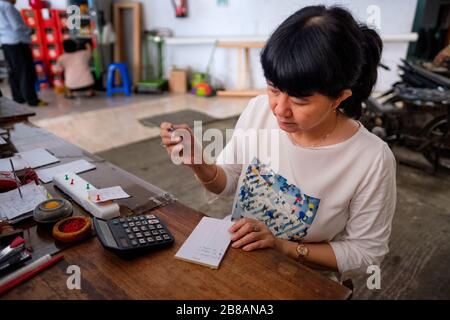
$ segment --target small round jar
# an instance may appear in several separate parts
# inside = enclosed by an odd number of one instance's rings
[[[69,217],[59,221],[54,225],[52,234],[55,239],[59,241],[67,243],[70,242],[75,242],[83,239],[88,236],[91,232],[92,222],[89,217],[79,216]]]
[[[54,223],[62,219],[72,215],[73,209],[72,204],[68,200],[55,198],[56,199],[49,199],[44,201],[38,205],[35,209],[33,214],[33,218],[36,222],[44,224]]]

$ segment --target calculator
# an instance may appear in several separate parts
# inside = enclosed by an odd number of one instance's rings
[[[150,250],[157,249],[170,245],[174,242],[174,238],[161,220],[153,214],[144,214],[135,216],[115,218],[110,220],[105,220],[94,217],[94,227],[100,241],[105,248],[114,252],[120,255],[139,254]]]

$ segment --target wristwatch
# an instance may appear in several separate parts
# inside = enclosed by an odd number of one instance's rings
[[[301,242],[297,245],[296,252],[297,250],[297,258],[302,262],[305,260],[309,253],[309,251],[305,244]]]

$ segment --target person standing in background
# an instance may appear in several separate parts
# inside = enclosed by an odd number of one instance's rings
[[[18,10],[14,6],[17,0],[0,0],[0,40],[8,67],[9,81],[13,98],[17,103],[27,103],[31,106],[44,106],[48,104],[38,99],[35,87],[36,74],[30,47],[30,41],[31,29],[26,26]]]

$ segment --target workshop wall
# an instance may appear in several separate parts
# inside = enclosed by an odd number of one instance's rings
[[[380,8],[380,34],[405,34],[411,32],[413,23],[417,0],[366,0],[350,1],[324,0],[320,1],[302,0],[247,0],[243,1],[233,0],[188,0],[188,16],[183,18],[176,18],[174,10],[170,1],[162,0],[143,1],[144,27],[147,30],[158,28],[170,28],[176,37],[266,37],[289,15],[303,6],[315,4],[339,4],[349,8],[360,21],[367,22],[371,13],[367,9],[374,4]],[[167,45],[165,58],[166,74],[174,66],[183,68],[190,67],[197,71],[205,71],[212,48],[212,44],[188,44],[184,45]],[[382,90],[389,88],[398,78],[396,70],[399,60],[406,57],[408,43],[404,41],[386,42],[383,55],[382,62],[390,66],[393,70],[389,71],[380,70],[380,74],[377,89]],[[237,57],[235,50],[225,49],[217,49],[215,55],[211,70],[212,75],[228,87],[233,87],[236,81]],[[252,81],[255,87],[263,87],[265,83],[259,61],[259,50],[252,50],[251,59]],[[51,4],[56,8],[65,8],[66,0],[50,0]],[[28,0],[18,0],[17,4],[19,8],[28,6]],[[120,0],[114,2],[125,2]],[[127,0],[136,2],[137,0]]]
[[[303,6],[323,3],[328,5],[338,3],[350,9],[358,19],[365,22],[369,18],[368,7],[375,4],[380,7],[380,33],[385,34],[403,34],[411,32],[417,0],[367,0],[351,1],[269,0],[247,0],[243,1],[231,0],[226,1],[214,0],[188,0],[188,16],[184,18],[176,18],[170,1],[159,1],[143,1],[144,7],[144,25],[146,30],[157,28],[170,28],[176,37],[201,37],[214,36],[237,37],[267,36],[289,15]],[[192,45],[172,45],[167,47],[166,54],[166,72],[170,71],[170,66],[186,67],[190,66],[196,70],[205,71],[212,45],[190,44]],[[384,47],[383,62],[391,66],[393,70],[389,72],[380,70],[378,89],[384,89],[389,88],[391,83],[397,80],[396,66],[400,58],[406,57],[408,42],[387,42]],[[228,49],[217,49],[211,71],[213,75],[229,87],[233,86],[235,81],[237,64],[235,51]],[[253,80],[256,87],[265,86],[259,61],[259,50],[253,50],[251,57]]]

